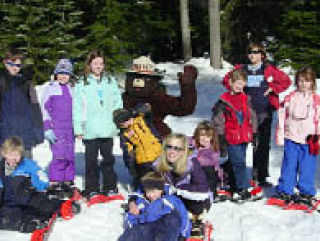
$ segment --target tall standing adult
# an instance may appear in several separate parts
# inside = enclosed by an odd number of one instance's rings
[[[253,108],[257,115],[258,123],[258,133],[254,136],[253,147],[253,178],[258,181],[259,186],[266,187],[273,185],[268,182],[266,178],[269,177],[269,158],[270,142],[273,111],[279,108],[280,105],[279,100],[279,94],[284,91],[290,86],[291,82],[290,78],[285,73],[266,61],[266,51],[262,44],[258,43],[250,43],[247,49],[249,64],[235,65],[235,69],[244,69],[247,74],[247,85],[245,88],[245,93],[251,97],[252,108]],[[223,85],[230,91],[230,72],[226,74],[223,80]]]

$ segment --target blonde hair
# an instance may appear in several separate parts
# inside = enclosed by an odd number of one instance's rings
[[[200,146],[200,136],[203,135],[207,136],[211,138],[211,146],[212,150],[216,152],[219,151],[219,143],[217,134],[215,129],[211,123],[207,121],[203,121],[198,124],[194,132],[194,136],[196,148],[199,148]]]
[[[182,174],[186,171],[187,167],[188,147],[188,143],[187,138],[184,134],[176,133],[172,133],[174,134],[169,134],[164,140],[162,146],[162,155],[160,156],[160,160],[156,168],[159,173],[162,173],[172,171],[177,174],[181,175]],[[171,165],[168,163],[167,159],[167,155],[166,145],[167,145],[169,141],[174,140],[172,139],[177,139],[181,141],[183,145],[184,150],[182,151],[184,152],[181,158]]]
[[[312,90],[316,90],[316,74],[314,70],[312,68],[308,66],[303,66],[305,67],[301,67],[296,73],[295,78],[295,85],[298,86],[298,83],[300,76],[304,77],[308,80],[307,81],[312,83]]]
[[[19,152],[21,155],[24,153],[24,147],[22,139],[18,136],[13,136],[11,137],[6,139],[1,146],[1,153],[6,153],[10,152],[15,151]]]

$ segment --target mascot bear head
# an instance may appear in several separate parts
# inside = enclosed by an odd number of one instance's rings
[[[159,83],[163,76],[159,74],[159,73],[155,71],[155,65],[150,58],[145,56],[142,56],[138,58],[133,60],[132,70],[128,71],[126,74],[125,90],[130,96],[141,97],[149,97],[155,91],[159,89]]]

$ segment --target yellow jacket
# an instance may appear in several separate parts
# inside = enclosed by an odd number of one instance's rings
[[[152,132],[145,122],[143,116],[140,115],[134,118],[133,125],[126,129],[123,135],[128,141],[125,142],[128,148],[129,153],[135,149],[135,155],[136,163],[139,164],[150,162],[152,162],[161,155],[162,148],[161,144],[159,140]],[[130,134],[133,130],[133,133],[130,137]]]

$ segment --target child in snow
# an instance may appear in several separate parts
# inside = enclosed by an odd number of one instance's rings
[[[72,194],[72,185],[75,177],[74,148],[74,140],[72,120],[72,100],[70,79],[73,73],[73,65],[69,59],[60,59],[54,71],[54,80],[49,83],[44,90],[41,103],[44,124],[45,138],[49,141],[52,154],[52,160],[49,166],[49,170],[50,190],[53,195],[63,196],[66,195],[70,197]]]
[[[206,175],[207,179],[210,189],[213,193],[216,193],[216,189],[219,181],[223,181],[223,172],[220,167],[219,163],[219,159],[220,155],[218,138],[215,130],[213,126],[208,121],[204,121],[199,123],[196,128],[193,136],[195,144],[195,149],[193,152],[192,156],[195,156],[199,162]]]
[[[37,164],[37,163],[27,158],[23,157],[24,147],[21,138],[17,137],[12,137],[5,140],[1,147],[1,154],[3,158],[0,162],[0,229],[13,230],[23,232],[32,232],[36,229],[41,227],[53,214],[59,210],[63,204],[63,201],[56,199],[49,199],[45,191],[49,185],[47,176]],[[72,208],[73,210],[78,212],[80,209],[79,205],[73,203]]]
[[[244,86],[246,85],[246,75],[243,69],[236,69],[230,75],[230,91],[221,95],[219,100],[215,105],[213,109],[213,124],[221,137],[226,140],[221,141],[221,149],[226,148],[236,182],[233,198],[236,202],[243,201],[250,198],[251,194],[248,190],[250,186],[246,171],[246,152],[248,143],[253,140],[253,134],[256,133],[256,123],[255,114],[250,105],[249,97],[243,93]],[[226,142],[226,147],[222,146]]]
[[[190,237],[191,223],[188,217],[188,213],[182,201],[174,195],[168,195],[164,184],[165,182],[164,178],[159,174],[154,172],[148,172],[141,180],[143,188],[143,192],[139,192],[131,196],[129,200],[128,211],[125,220],[126,230],[117,241],[134,241],[138,240],[159,241],[174,241],[183,240]]]
[[[3,62],[5,69],[0,75],[0,146],[4,141],[4,140],[12,136],[16,135],[21,137],[25,146],[25,156],[32,158],[32,148],[38,144],[42,143],[44,139],[43,126],[41,112],[36,91],[32,83],[32,76],[31,71],[27,71],[26,68],[22,69],[22,64],[24,56],[21,52],[15,49],[10,49],[5,56]]]
[[[297,89],[286,96],[279,111],[278,118],[278,125],[276,135],[276,144],[284,146],[284,154],[279,182],[276,188],[277,192],[275,196],[280,199],[288,201],[293,199],[294,193],[294,188],[297,187],[299,194],[295,195],[294,200],[311,206],[312,200],[316,193],[315,184],[316,158],[319,153],[319,144],[318,137],[320,133],[319,118],[320,120],[320,97],[315,93],[316,85],[316,75],[313,69],[309,67],[303,67],[297,71],[295,78],[295,84]]]
[[[83,194],[89,198],[99,193],[107,195],[118,192],[117,185],[117,178],[114,169],[115,158],[113,154],[113,138],[117,133],[117,129],[113,121],[112,113],[116,109],[122,108],[122,101],[116,78],[109,75],[104,71],[105,65],[103,51],[95,50],[88,53],[85,69],[85,74],[74,87],[73,100],[73,119],[74,133],[78,139],[83,139],[85,147],[85,189]],[[102,184],[101,189],[99,184],[100,174],[100,170],[102,174]],[[99,166],[98,158],[99,150],[102,158]]]
[[[133,159],[135,163],[135,171],[136,175],[135,177],[134,184],[139,185],[139,179],[152,169],[152,163],[160,156],[162,149],[161,142],[159,138],[153,133],[154,128],[149,127],[146,117],[151,114],[151,105],[146,103],[138,109],[134,110],[135,114],[130,110],[122,109],[118,109],[113,112],[113,116],[115,124],[121,129],[120,137],[122,141],[125,145],[125,150]]]
[[[253,178],[257,180],[260,187],[269,187],[273,185],[266,180],[269,175],[269,153],[270,149],[271,127],[273,111],[279,108],[279,94],[284,91],[290,86],[291,82],[290,78],[282,71],[267,61],[267,53],[264,47],[261,43],[250,43],[247,49],[247,57],[250,63],[248,64],[235,65],[235,69],[243,69],[247,75],[247,84],[244,90],[245,94],[249,95],[251,100],[253,110],[254,110],[257,116],[257,133],[254,137],[253,160]],[[223,78],[223,85],[230,91],[230,72]]]

